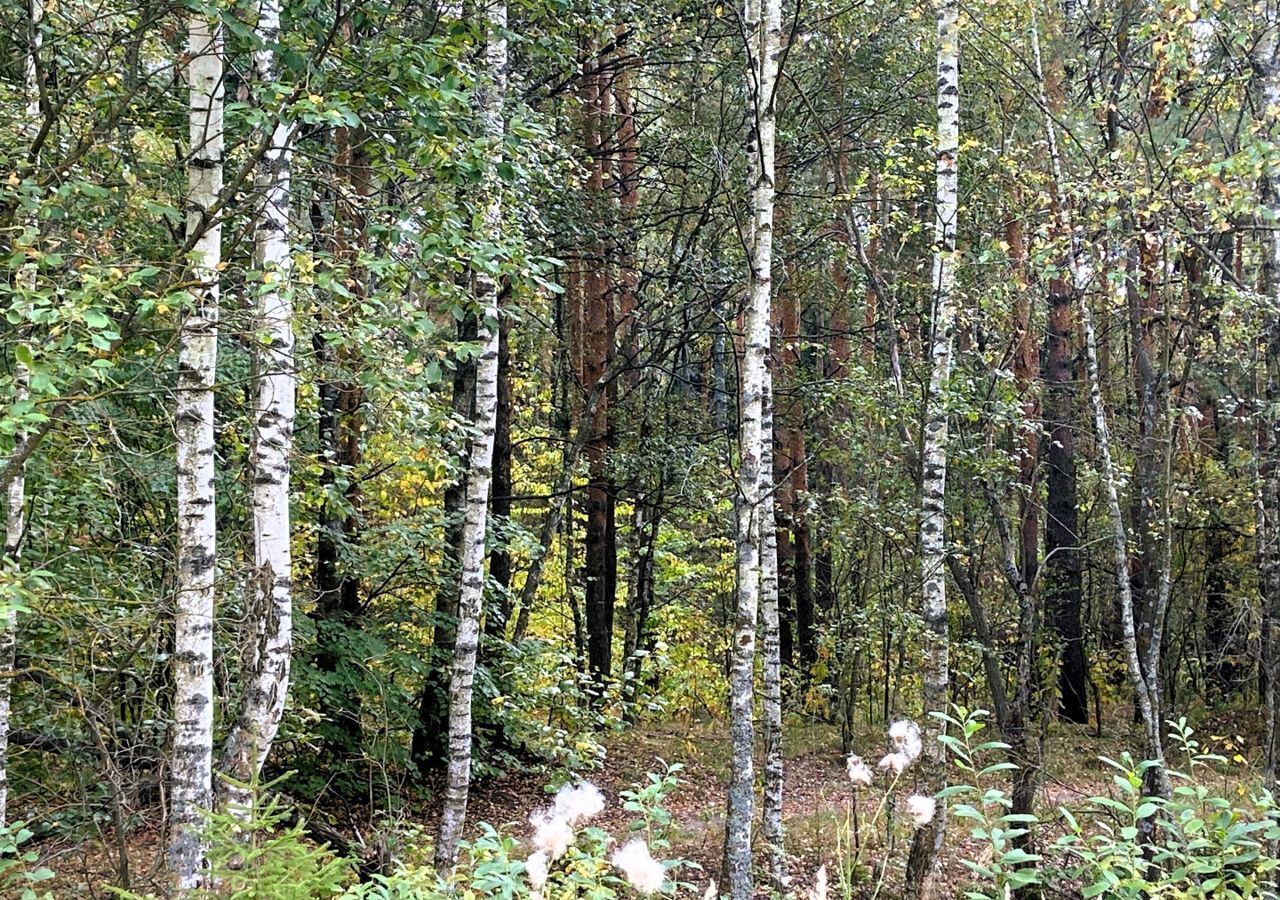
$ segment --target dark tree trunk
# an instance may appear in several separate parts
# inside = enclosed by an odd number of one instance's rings
[[[1243,660],[1247,652],[1242,637],[1247,634],[1246,620],[1231,603],[1232,585],[1231,558],[1238,549],[1238,542],[1231,523],[1225,519],[1221,498],[1215,497],[1210,500],[1210,522],[1205,534],[1205,634],[1207,646],[1207,678],[1217,698],[1227,698],[1242,688],[1244,671]],[[1230,455],[1230,440],[1215,402],[1206,404],[1213,423],[1215,437],[1212,452],[1212,460],[1225,469]]]
[[[585,504],[586,520],[584,569],[585,589],[584,611],[589,672],[599,688],[611,675],[612,630],[616,590],[616,546],[612,524],[613,491],[609,471],[609,392],[605,391],[595,409],[586,450],[589,475]],[[581,385],[587,390],[601,380],[608,370],[614,342],[612,303],[605,236],[601,233],[584,255],[585,283]],[[606,136],[611,93],[607,88],[598,58],[589,58],[584,68],[581,93],[585,109],[584,138],[591,172],[587,184],[588,202],[596,207],[598,226],[602,232],[606,226],[608,155]]]
[[[496,591],[486,621],[486,634],[491,637],[503,637],[512,611],[511,585],[512,563],[506,535],[511,516],[513,487],[512,476],[512,382],[509,340],[510,318],[503,318],[500,324],[498,370],[498,395],[490,503],[491,531],[500,538],[490,556],[489,575]]]
[[[1047,501],[1046,505],[1044,595],[1060,650],[1059,679],[1060,714],[1068,721],[1086,724],[1088,720],[1087,672],[1082,619],[1083,596],[1080,565],[1076,464],[1074,449],[1074,423],[1078,411],[1075,363],[1073,297],[1067,282],[1057,278],[1049,283],[1044,413],[1047,436]]]

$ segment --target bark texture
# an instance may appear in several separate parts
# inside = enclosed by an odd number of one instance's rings
[[[761,487],[764,443],[773,437],[764,433],[764,408],[771,314],[776,118],[776,94],[781,48],[781,0],[747,0],[743,11],[748,61],[747,147],[750,201],[750,222],[747,237],[749,272],[741,380],[736,550],[736,584],[730,668],[730,724],[732,756],[725,838],[725,875],[732,900],[749,900],[753,893],[751,835],[754,812],[754,733],[753,708],[756,629],[760,593]]]
[[[945,755],[937,738],[940,725],[929,713],[947,712],[949,670],[946,589],[945,506],[947,467],[948,418],[945,397],[950,378],[955,314],[954,299],[957,211],[957,168],[959,121],[958,3],[953,0],[940,0],[937,9],[937,141],[934,282],[930,378],[926,397],[921,460],[921,507],[922,616],[924,621],[923,693],[926,738],[922,762],[926,793],[935,793],[945,787]],[[906,896],[913,899],[926,895],[945,833],[946,807],[941,802],[933,819],[914,833],[907,865]]]
[[[0,827],[7,825],[8,775],[8,753],[10,726],[12,680],[10,674],[15,667],[17,634],[17,609],[9,605],[0,614],[0,689]],[[43,0],[29,0],[27,23],[27,42],[24,71],[25,99],[25,123],[34,139],[39,130],[41,113],[40,102],[39,61],[42,39],[40,27],[44,12]],[[17,571],[25,527],[25,509],[26,501],[25,464],[20,463],[5,488],[6,501],[3,565]],[[16,405],[29,400],[29,372],[24,364],[15,360],[13,401]],[[19,271],[17,278],[19,289],[34,292],[37,282],[37,271],[34,265],[26,265]],[[29,239],[34,240],[37,222],[27,222],[31,232]],[[15,449],[27,435],[15,435]]]
[[[782,667],[779,606],[779,576],[777,546],[777,531],[772,480],[772,443],[774,408],[771,373],[766,372],[764,386],[762,436],[760,537],[761,569],[760,581],[763,642],[763,661],[764,775],[762,815],[762,834],[766,847],[771,890],[784,893],[787,883],[787,873],[782,812],[784,763],[783,756],[783,718],[781,686]]]
[[[1272,229],[1264,240],[1263,253],[1264,289],[1272,311],[1265,322],[1265,407],[1267,411],[1259,441],[1262,446],[1259,529],[1257,555],[1263,594],[1263,662],[1265,718],[1264,770],[1267,787],[1275,790],[1280,744],[1280,633],[1280,415],[1276,412],[1280,399],[1280,312],[1276,304],[1280,297],[1280,231]],[[1280,4],[1269,0],[1262,11],[1265,31],[1254,52],[1254,83],[1257,105],[1262,112],[1264,133],[1274,141],[1280,139]],[[1262,202],[1274,220],[1280,217],[1280,171],[1270,168],[1262,180]]]
[[[472,723],[472,694],[480,637],[488,507],[497,416],[499,336],[498,285],[489,272],[475,271],[475,288],[483,319],[479,324],[481,350],[476,373],[476,433],[470,453],[462,548],[461,585],[449,702],[448,761],[444,803],[435,857],[438,867],[451,867],[456,860],[466,816],[471,777]],[[488,79],[478,92],[477,105],[491,152],[484,188],[488,195],[484,217],[486,234],[501,234],[503,210],[499,165],[502,161],[504,126],[503,112],[507,78],[507,6],[498,0],[486,8],[485,63]]]
[[[170,790],[168,862],[174,886],[180,893],[198,887],[202,879],[204,852],[199,833],[201,809],[209,809],[212,799],[213,690],[213,629],[216,560],[214,402],[220,286],[221,226],[209,216],[223,185],[223,47],[220,21],[195,14],[188,23],[186,75],[189,89],[189,133],[187,233],[194,236],[191,303],[180,325],[175,427],[177,446],[178,571],[173,663],[174,703]]]
[[[230,779],[219,784],[220,800],[235,813],[248,817],[251,797],[245,785],[259,773],[269,753],[283,715],[289,684],[293,624],[290,495],[290,472],[296,397],[292,290],[289,284],[290,260],[289,208],[292,129],[283,119],[275,124],[269,147],[259,162],[255,185],[263,206],[257,211],[254,234],[255,267],[263,274],[255,310],[256,389],[257,393],[251,455],[254,568],[247,639],[250,664],[237,717],[226,743],[220,771]],[[270,91],[281,75],[274,48],[280,39],[280,0],[260,0],[257,30],[261,44],[253,53],[260,94]]]

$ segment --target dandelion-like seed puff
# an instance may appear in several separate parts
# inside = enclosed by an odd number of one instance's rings
[[[550,811],[550,817],[561,819],[573,826],[587,822],[601,813],[605,805],[605,799],[600,789],[591,783],[586,781],[574,786],[564,785],[555,795]]]
[[[574,830],[565,820],[553,817],[548,812],[534,813],[530,820],[535,829],[532,841],[535,848],[546,853],[550,862],[560,858],[574,842]]]
[[[548,878],[549,872],[549,859],[547,851],[539,850],[528,857],[525,863],[525,868],[530,886],[534,893],[540,893]]]
[[[814,885],[809,892],[809,896],[810,900],[827,900],[828,890],[828,884],[826,867],[823,865],[816,871],[815,876]]]
[[[909,767],[913,761],[912,758],[901,752],[893,752],[882,758],[878,764],[878,768],[889,772],[895,776],[899,775]]]
[[[846,769],[850,783],[855,787],[868,787],[872,784],[873,774],[870,768],[860,756],[851,755],[847,758]]]
[[[646,842],[638,838],[632,840],[614,852],[611,858],[612,864],[623,873],[629,884],[640,894],[651,895],[661,890],[665,882],[665,869],[662,863],[653,858]]]
[[[924,827],[932,821],[936,812],[936,800],[931,797],[916,794],[909,797],[906,802],[907,812],[916,828]]]
[[[894,746],[894,751],[906,755],[912,763],[920,756],[922,749],[922,742],[920,729],[913,721],[903,719],[894,722],[889,729],[889,736]]]

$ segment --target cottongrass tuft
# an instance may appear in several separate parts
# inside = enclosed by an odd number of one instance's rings
[[[605,799],[600,789],[590,782],[584,781],[574,786],[566,785],[560,788],[555,795],[550,812],[551,817],[561,819],[573,826],[583,824],[600,814],[605,806]]]
[[[924,827],[932,821],[936,812],[936,800],[931,797],[917,794],[909,797],[906,802],[907,812],[916,828]]]
[[[873,775],[871,769],[861,757],[856,755],[851,755],[847,758],[846,769],[849,780],[854,787],[872,785]]]
[[[547,851],[539,850],[529,856],[524,864],[530,886],[535,894],[540,893],[548,878],[549,872],[549,857]]]
[[[640,894],[651,895],[661,890],[666,880],[665,868],[661,863],[653,858],[646,842],[638,838],[632,840],[613,853],[611,863],[622,872],[630,885]]]
[[[826,867],[823,864],[815,873],[814,885],[809,892],[809,900],[827,900],[828,890],[828,884]]]
[[[880,760],[877,767],[882,770],[886,770],[895,776],[899,775],[912,765],[913,759],[903,752],[894,752],[888,754]]]
[[[901,753],[908,757],[913,762],[920,756],[922,749],[921,731],[915,722],[904,719],[893,722],[889,729],[889,736],[894,746],[895,752]]]
[[[574,842],[575,837],[573,829],[568,822],[547,812],[532,814],[530,821],[535,830],[532,840],[534,847],[547,853],[550,862],[560,858]]]

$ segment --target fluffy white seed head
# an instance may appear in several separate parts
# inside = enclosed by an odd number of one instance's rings
[[[899,775],[908,768],[909,768],[913,760],[903,752],[894,752],[888,754],[880,760],[877,767],[890,773],[895,776]]]
[[[589,782],[584,781],[576,785],[564,785],[555,795],[550,812],[551,817],[561,819],[573,826],[577,826],[590,820],[602,812],[605,805],[605,799],[599,788]]]
[[[549,872],[549,857],[547,851],[539,850],[529,856],[525,863],[525,869],[531,889],[535,892],[540,892],[545,885]]]
[[[554,817],[548,812],[534,813],[530,820],[534,827],[532,843],[535,848],[546,853],[549,861],[553,861],[564,855],[568,848],[574,841],[574,830],[564,819]]]
[[[809,893],[810,900],[827,900],[828,892],[828,885],[827,874],[825,864],[815,872],[814,884]]]
[[[847,758],[846,769],[850,783],[855,787],[871,785],[873,776],[871,769],[861,757],[856,755],[851,755]]]
[[[906,802],[907,812],[915,827],[919,828],[929,824],[934,818],[936,811],[936,800],[931,797],[916,794],[909,797]]]
[[[905,719],[896,721],[890,726],[889,733],[895,752],[905,754],[912,762],[920,756],[922,748],[922,742],[920,728],[913,722]]]
[[[615,867],[621,871],[632,888],[642,895],[651,895],[661,890],[665,881],[665,870],[662,863],[653,858],[645,840],[637,838],[632,840],[613,853],[611,861]]]

